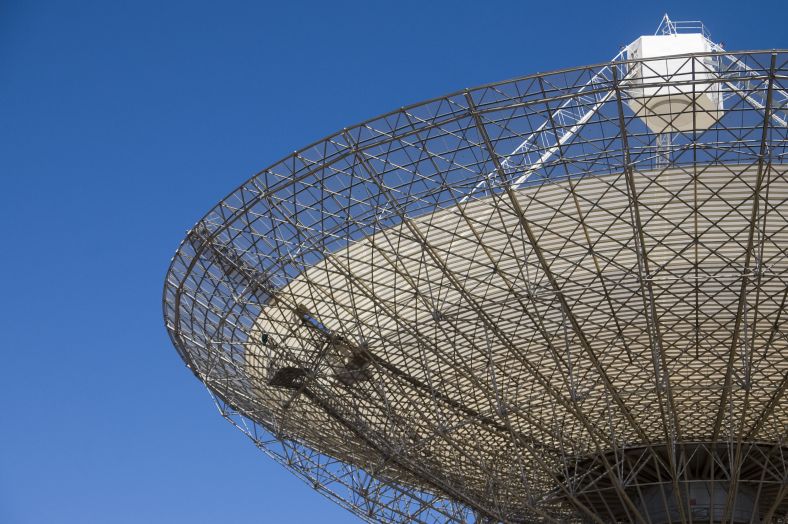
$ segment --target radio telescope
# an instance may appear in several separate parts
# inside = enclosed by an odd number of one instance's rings
[[[261,450],[362,519],[375,522],[696,522],[788,522],[788,337],[788,161],[788,51],[727,51],[712,41],[700,22],[674,23],[666,15],[655,34],[639,38],[606,63],[529,76],[469,89],[403,108],[343,130],[290,155],[257,174],[214,207],[186,236],[172,261],[164,288],[164,314],[171,339],[188,367],[207,386],[225,417],[248,435]]]

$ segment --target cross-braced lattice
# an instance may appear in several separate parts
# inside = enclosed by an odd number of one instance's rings
[[[717,52],[681,56],[683,71],[716,71],[713,75],[666,78],[650,71],[654,62],[625,60],[526,77],[459,92],[399,110],[346,129],[293,154],[254,176],[221,202],[190,231],[175,256],[165,281],[164,306],[167,328],[184,361],[213,394],[222,414],[274,459],[365,520],[391,522],[705,522],[746,518],[785,523],[788,506],[787,384],[788,210],[787,52]],[[709,128],[675,131],[675,114],[638,114],[636,72],[670,97],[678,83],[694,94],[719,93],[723,104]],[[694,502],[701,490],[709,500],[700,514]],[[690,104],[681,118],[708,110]],[[665,122],[663,132],[653,130],[656,117]]]

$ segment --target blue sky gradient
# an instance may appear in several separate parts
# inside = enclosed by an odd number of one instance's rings
[[[0,316],[3,414],[0,420],[0,524],[77,523],[353,522],[351,515],[331,504],[254,448],[249,440],[221,419],[200,383],[186,370],[166,336],[161,314],[161,288],[169,260],[186,230],[220,199],[248,177],[287,154],[338,129],[407,104],[466,87],[536,72],[604,61],[637,36],[654,32],[664,10],[677,20],[701,19],[728,49],[786,47],[787,3],[762,1],[747,9],[741,2],[545,2],[481,1],[249,2],[153,1],[39,2],[6,0],[0,4],[0,219],[2,226]]]

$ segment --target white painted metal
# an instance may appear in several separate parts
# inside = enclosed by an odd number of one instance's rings
[[[266,452],[330,497],[370,522],[652,522],[686,522],[704,507],[725,522],[757,514],[767,523],[786,514],[784,474],[788,339],[785,335],[788,175],[785,166],[785,51],[729,53],[712,42],[700,23],[674,23],[665,16],[656,36],[639,38],[608,63],[532,76],[467,90],[388,114],[335,134],[270,166],[224,200],[191,231],[172,263],[165,289],[165,315],[171,336],[188,366],[211,389],[222,411]],[[639,52],[641,65],[623,58]]]
[[[492,415],[502,407],[488,404],[495,387],[487,381],[473,382],[472,376],[489,376],[488,363],[495,371],[496,387],[508,392],[508,409],[511,426],[547,444],[559,446],[547,429],[558,420],[569,441],[584,441],[585,429],[530,379],[506,345],[488,335],[456,291],[446,291],[429,305],[415,300],[403,300],[403,293],[430,295],[429,282],[439,282],[443,270],[428,261],[421,246],[402,224],[356,242],[306,271],[278,293],[279,300],[262,310],[255,330],[270,335],[274,348],[260,347],[254,335],[246,353],[246,373],[254,378],[258,403],[279,414],[293,392],[266,385],[272,365],[306,366],[314,370],[311,384],[337,394],[335,372],[348,354],[342,347],[328,347],[318,355],[312,345],[310,329],[293,318],[293,310],[300,306],[347,340],[365,340],[371,351],[425,382],[435,369],[457,397],[480,400],[465,405],[482,414]],[[693,172],[679,169],[637,173],[635,179],[643,207],[644,234],[651,240],[650,261],[656,269],[649,279],[660,292],[655,304],[662,322],[672,328],[663,334],[664,350],[672,364],[669,376],[685,440],[709,441],[725,367],[719,344],[732,336],[741,271],[742,244],[747,240],[735,207],[749,201],[758,170],[753,166],[706,168],[698,198],[707,202],[698,223],[700,272],[694,271],[695,258],[675,255],[692,243],[693,235],[681,227],[693,218],[693,208],[682,201],[682,192],[693,179]],[[530,220],[542,231],[541,246],[556,256],[551,269],[562,284],[562,293],[576,304],[572,312],[581,318],[616,387],[635,408],[634,415],[649,437],[658,442],[663,428],[653,414],[657,401],[648,334],[637,320],[643,313],[639,295],[636,249],[630,241],[631,225],[624,219],[610,225],[611,217],[624,214],[629,203],[626,193],[610,191],[621,182],[621,173],[522,189],[517,194]],[[527,242],[512,243],[521,235],[516,214],[502,214],[493,196],[468,204],[463,210],[449,209],[412,220],[436,251],[445,254],[449,270],[464,277],[466,286],[486,298],[480,306],[512,339],[522,358],[534,362],[560,393],[602,418],[606,408],[604,387],[593,376],[593,363],[582,355],[548,354],[536,326],[523,318],[517,296],[539,309],[554,303],[556,294],[546,288],[545,276]],[[767,292],[758,304],[764,334],[779,304],[769,298],[784,289],[788,262],[780,247],[788,241],[786,221],[775,219],[769,223],[770,242],[763,247]],[[302,397],[288,406],[286,424],[295,437],[304,438],[316,424],[327,428],[313,445],[337,455],[349,436],[343,428],[328,429],[331,419]],[[427,434],[463,422],[427,408],[419,398],[399,395],[396,382],[375,378],[395,417],[417,421]],[[759,356],[749,364],[762,379],[776,383],[788,367],[782,356],[786,339],[778,338],[770,355]],[[582,210],[590,241],[605,264],[600,277],[589,260],[572,194],[586,205]],[[370,431],[384,431],[389,421],[371,406],[358,412]],[[563,347],[560,310],[555,307],[540,320],[555,334],[554,347]],[[498,258],[495,272],[481,254],[470,224],[485,228],[484,245]],[[763,411],[770,398],[767,390],[751,392],[747,401],[751,419]],[[788,424],[784,416],[773,418],[757,437],[766,441],[776,439]],[[783,166],[773,168],[772,197],[788,198]],[[618,333],[612,311],[605,307],[604,281],[615,288],[610,294],[622,307],[615,314],[625,327]],[[645,444],[622,421],[616,431],[621,446]],[[412,333],[403,332],[403,323],[428,334],[435,346],[426,348]],[[451,472],[451,448],[441,457],[433,446],[430,457]],[[473,439],[478,426],[451,429],[459,439]],[[743,408],[745,386],[737,386],[733,406],[737,412]],[[686,299],[699,284],[701,299],[696,303]],[[686,345],[698,329],[698,345]],[[364,297],[357,281],[369,282]],[[291,359],[288,363],[276,362],[283,352]],[[727,175],[731,169],[740,173],[732,182]],[[402,279],[403,275],[413,276],[413,286]],[[494,451],[504,457],[509,450],[504,447]],[[443,320],[435,321],[434,310],[439,310]],[[573,453],[588,453],[590,449],[573,449]],[[357,393],[347,389],[348,401]],[[344,460],[364,460],[344,455]]]
[[[639,60],[633,65],[629,104],[637,116],[644,120],[649,129],[656,133],[697,131],[707,129],[719,119],[724,109],[718,83],[709,82],[717,73],[713,58],[692,59],[692,55],[711,52],[712,43],[701,33],[682,34],[650,35],[640,37],[627,47],[627,60]]]

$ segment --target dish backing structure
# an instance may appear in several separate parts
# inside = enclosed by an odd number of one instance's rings
[[[788,183],[786,118],[788,55],[785,51],[727,51],[711,41],[700,23],[676,23],[665,17],[655,35],[641,37],[606,63],[529,76],[466,90],[403,108],[339,132],[293,154],[252,177],[209,212],[187,235],[172,261],[164,288],[164,312],[169,335],[188,367],[208,387],[223,414],[275,460],[362,519],[389,522],[786,522],[788,509],[787,411]]]

